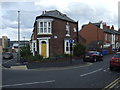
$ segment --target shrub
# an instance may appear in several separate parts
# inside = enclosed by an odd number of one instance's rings
[[[20,53],[21,57],[23,57],[31,55],[30,50],[30,48],[28,44],[27,46],[25,46],[21,47]]]
[[[23,55],[20,60],[21,63],[25,61],[29,62],[40,61],[44,58],[42,56],[38,54],[34,56],[30,54],[31,55],[26,55],[28,54],[24,55]]]
[[[76,45],[75,46],[73,50],[73,54],[76,56],[80,56],[84,54],[86,47],[82,44],[80,43]]]

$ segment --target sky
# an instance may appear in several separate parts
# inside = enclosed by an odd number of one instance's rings
[[[120,25],[120,23],[118,23],[119,19],[118,20],[118,15],[120,16],[118,13],[118,4],[119,0],[19,0],[21,1],[15,0],[0,0],[0,38],[3,36],[7,36],[11,41],[14,40],[18,40],[18,11],[20,11],[20,40],[30,40],[31,35],[33,30],[33,26],[35,21],[36,16],[38,16],[42,14],[42,11],[57,10],[65,14],[69,17],[76,21],[79,21],[79,29],[81,29],[81,26],[90,22],[94,22],[93,23],[101,21],[106,22],[107,25],[114,25],[116,30],[118,30],[118,28]],[[120,4],[119,5],[120,7]]]

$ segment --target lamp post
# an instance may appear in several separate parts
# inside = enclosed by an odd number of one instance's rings
[[[20,11],[18,11],[18,61],[20,61]]]
[[[24,39],[24,46],[26,46],[25,40],[25,36],[23,37]]]

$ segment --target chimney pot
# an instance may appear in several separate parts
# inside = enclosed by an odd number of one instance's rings
[[[110,26],[107,26],[107,29],[110,29]]]
[[[114,26],[112,25],[111,29],[114,30]]]

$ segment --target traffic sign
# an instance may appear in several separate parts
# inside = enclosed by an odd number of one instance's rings
[[[69,39],[69,43],[73,43],[73,40],[71,39]]]

